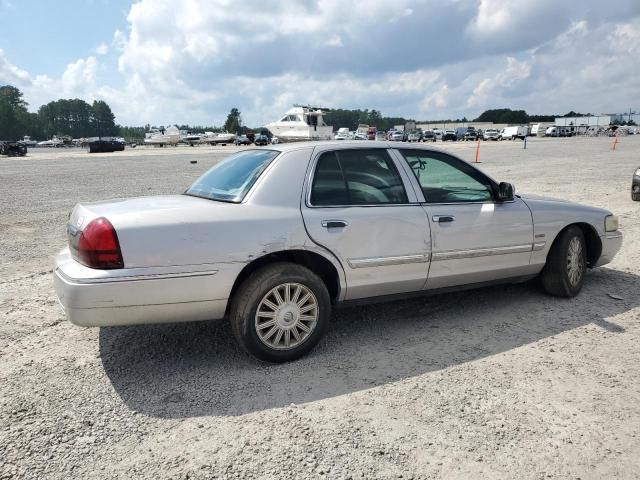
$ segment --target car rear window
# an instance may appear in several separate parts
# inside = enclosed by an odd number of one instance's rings
[[[231,156],[217,164],[195,181],[184,194],[213,200],[240,203],[244,197],[256,180],[269,164],[280,152],[261,148],[260,150],[247,150]]]

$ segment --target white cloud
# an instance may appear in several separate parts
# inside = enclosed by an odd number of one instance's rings
[[[31,81],[29,74],[25,71],[10,63],[6,58],[2,49],[0,49],[0,83],[5,84],[10,84],[15,86],[28,85]]]
[[[80,59],[75,62],[68,65],[67,66],[61,78],[61,86],[63,91],[68,95],[79,94],[83,96],[87,91],[95,88],[98,63],[95,57],[91,56],[85,59]]]
[[[103,42],[97,48],[96,46],[95,53],[98,55],[105,55],[108,53],[109,49],[108,45],[107,44]]]
[[[117,29],[116,28],[113,35],[112,44],[115,49],[119,51],[123,50],[127,43],[127,39],[125,34],[121,31]]]
[[[426,113],[435,110],[441,110],[445,108],[448,104],[449,98],[449,88],[447,84],[443,84],[434,91],[423,98],[421,102],[421,107],[422,111]]]
[[[529,77],[531,72],[531,66],[529,62],[525,61],[520,62],[512,57],[507,57],[505,68],[491,77],[482,79],[473,90],[471,96],[468,97],[466,104],[469,107],[476,107],[480,105],[488,106],[490,101],[492,101],[494,92],[498,90],[508,90],[520,81]]]

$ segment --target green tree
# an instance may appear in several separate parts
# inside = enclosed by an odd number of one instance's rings
[[[494,109],[487,110],[474,120],[476,122],[485,122],[504,123],[508,124],[511,123],[515,124],[520,123],[528,123],[529,119],[527,113],[523,110],[513,110],[506,108]]]
[[[227,117],[224,127],[225,131],[232,133],[237,133],[241,132],[242,124],[241,114],[238,108],[233,107]]]
[[[32,124],[31,114],[27,110],[28,105],[23,99],[23,95],[21,91],[15,87],[8,85],[0,86],[0,139],[9,140],[19,140],[25,135],[33,135],[36,129],[36,125]]]
[[[107,103],[101,100],[95,100],[91,106],[92,114],[91,121],[93,129],[95,135],[100,136],[113,136],[117,134],[118,130],[115,124],[115,117]]]
[[[149,125],[142,127],[133,127],[123,126],[117,125],[117,136],[122,137],[128,142],[139,142],[143,141],[146,132],[149,131],[150,127]]]

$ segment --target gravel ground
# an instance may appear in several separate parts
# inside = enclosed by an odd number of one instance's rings
[[[258,363],[238,351],[226,322],[95,329],[76,328],[64,320],[52,290],[51,267],[54,254],[65,245],[64,224],[74,202],[180,191],[234,147],[141,149],[102,155],[70,150],[35,150],[26,158],[0,160],[0,478],[7,478],[278,478],[582,478],[637,478],[640,474],[640,247],[640,204],[630,201],[631,174],[640,164],[640,137],[624,137],[614,153],[607,138],[532,139],[524,151],[521,142],[481,143],[481,168],[499,180],[513,181],[519,191],[551,195],[611,209],[619,215],[626,237],[622,250],[611,265],[590,272],[582,294],[569,300],[546,297],[534,283],[502,286],[380,305],[342,309],[335,313],[329,334],[311,355],[292,364],[272,366]],[[475,144],[445,144],[445,148],[473,160]]]

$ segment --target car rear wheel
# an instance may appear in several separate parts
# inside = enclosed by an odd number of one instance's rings
[[[567,297],[573,297],[579,293],[585,280],[587,258],[586,245],[583,232],[579,227],[573,226],[563,230],[555,241],[548,255],[546,264],[541,274],[542,285],[546,292],[554,296]]]
[[[303,266],[291,263],[277,263],[265,267],[253,273],[240,287],[232,302],[230,319],[233,333],[242,348],[260,360],[279,363],[294,360],[306,354],[316,345],[323,335],[329,322],[331,311],[330,297],[324,282],[315,274]]]

